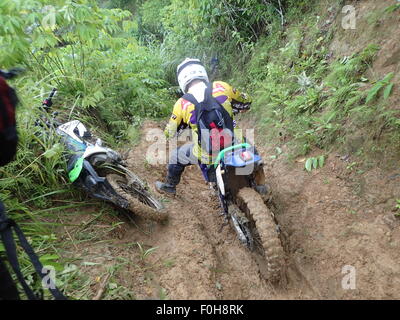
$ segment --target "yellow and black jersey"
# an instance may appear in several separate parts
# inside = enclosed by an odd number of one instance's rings
[[[193,141],[195,141],[194,154],[200,159],[202,163],[207,164],[211,163],[212,160],[206,152],[202,152],[201,148],[197,142],[197,125],[195,117],[195,105],[189,101],[181,98],[175,103],[170,120],[165,130],[165,134],[167,138],[174,137],[180,125],[188,125],[192,130]],[[212,95],[226,110],[233,119],[234,117],[233,106],[244,106],[245,109],[253,100],[245,94],[240,92],[226,83],[221,81],[214,81],[213,86]],[[235,129],[235,136],[241,136],[241,134],[236,135],[237,128],[235,120],[234,122]]]

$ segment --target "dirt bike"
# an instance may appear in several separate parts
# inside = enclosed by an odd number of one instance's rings
[[[59,122],[56,118],[58,112],[53,112],[52,116],[49,120],[45,115],[42,119],[36,121],[36,125],[43,128],[52,129],[59,135],[68,152],[67,157],[68,163],[67,168],[69,180],[77,186],[85,190],[89,195],[102,200],[110,202],[120,208],[125,209],[139,216],[157,221],[162,221],[167,219],[167,215],[162,205],[149,191],[145,182],[128,169],[120,154],[112,149],[105,147],[100,139],[96,139],[86,127],[78,120],[74,120],[64,123]],[[42,102],[42,109],[47,115],[52,105],[52,100],[58,89],[53,89],[48,98]]]
[[[263,163],[261,157],[254,152],[254,148],[249,143],[243,143],[226,148],[220,152],[214,164],[217,188],[221,207],[226,220],[230,222],[237,234],[240,241],[252,251],[256,250],[259,253],[266,259],[269,279],[273,282],[280,280],[284,254],[282,245],[279,236],[280,231],[273,214],[264,203],[264,199],[256,190],[256,186],[254,174],[258,168],[262,169]]]

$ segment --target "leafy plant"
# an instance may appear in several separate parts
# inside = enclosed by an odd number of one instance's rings
[[[308,158],[305,163],[305,171],[306,169],[309,173],[310,172],[314,169],[322,168],[325,164],[325,156],[321,155],[323,156]]]
[[[161,287],[160,286],[159,293],[159,299],[162,300],[169,300],[168,294],[166,289]]]
[[[158,247],[153,247],[148,249],[144,249],[142,245],[138,242],[137,241],[137,245],[140,251],[140,257],[143,262],[150,254],[152,254],[157,248]]]
[[[395,11],[400,9],[400,3],[398,3],[387,7],[385,10],[386,13],[391,13],[395,12]]]
[[[394,84],[389,82],[394,78],[394,73],[392,72],[388,74],[383,78],[384,79],[378,81],[368,92],[368,93],[366,100],[366,104],[370,102],[376,98],[381,89],[385,88],[383,95],[383,97],[386,101],[390,95],[392,91]]]
[[[355,170],[353,169],[359,164],[356,162],[352,162],[351,164],[347,165],[346,169],[351,171]]]
[[[400,199],[396,199],[396,204],[395,208],[398,210],[396,214],[396,216],[400,216]]]

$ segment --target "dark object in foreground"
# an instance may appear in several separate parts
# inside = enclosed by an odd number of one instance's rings
[[[35,300],[42,299],[36,295],[26,282],[20,268],[15,241],[13,236],[14,231],[19,240],[19,244],[28,256],[38,274],[42,280],[48,275],[49,270],[44,269],[33,249],[30,245],[22,231],[14,220],[8,218],[5,211],[4,205],[0,202],[0,236],[6,252],[8,260],[18,280],[22,286],[29,300]],[[16,128],[15,110],[18,100],[15,90],[8,86],[4,78],[9,79],[17,75],[17,72],[7,72],[0,70],[0,166],[6,165],[13,159],[16,153],[17,144],[18,140]],[[4,262],[0,259],[0,300],[19,300],[20,298],[17,288]],[[67,299],[63,295],[54,285],[54,283],[50,283],[49,289],[56,300],[63,300]]]
[[[9,87],[5,80],[2,76],[6,75],[2,70],[0,73],[0,151],[0,166],[3,166],[8,163],[15,157],[18,140],[16,125],[15,113],[16,107],[18,103],[18,99],[15,91],[13,88]]]
[[[14,242],[13,231],[17,235],[20,245],[29,258],[41,280],[46,280],[45,277],[48,277],[50,281],[48,288],[51,293],[56,300],[66,300],[66,298],[57,288],[48,276],[50,270],[45,269],[20,228],[14,221],[6,216],[5,209],[2,203],[0,201],[0,233],[2,241],[6,251],[8,260],[19,281],[23,288],[25,293],[30,300],[40,300],[43,298],[37,295],[36,295],[26,282],[26,281],[22,274],[18,259],[15,241]],[[0,261],[0,272],[2,275],[0,278],[0,300],[19,300],[19,295],[10,275],[4,264]]]

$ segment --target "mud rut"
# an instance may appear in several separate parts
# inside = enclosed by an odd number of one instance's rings
[[[147,235],[140,233],[134,228],[125,233],[125,241],[130,237],[136,241],[140,241],[148,246],[157,247],[157,253],[152,258],[164,261],[173,261],[173,266],[169,268],[162,268],[154,271],[153,280],[156,289],[161,287],[167,290],[169,299],[303,299],[318,298],[318,294],[309,285],[298,270],[293,259],[286,252],[286,269],[282,280],[279,284],[274,286],[265,280],[266,272],[266,263],[255,254],[251,252],[240,243],[233,229],[228,225],[222,228],[224,220],[220,215],[217,199],[211,197],[208,187],[204,181],[200,171],[195,165],[186,169],[177,190],[177,196],[164,198],[171,217],[166,225],[152,224],[152,232]],[[156,180],[163,179],[165,172],[165,165],[144,167],[145,155],[137,151],[146,149],[146,141],[143,141],[140,145],[130,152],[128,158],[128,164],[133,171],[148,181],[151,188]],[[138,228],[143,223],[150,223],[138,220]],[[146,126],[151,127],[155,124],[151,123],[145,126],[144,133],[146,132]]]
[[[167,297],[173,299],[400,299],[400,219],[394,215],[394,199],[400,199],[400,175],[399,171],[385,172],[376,168],[361,175],[347,169],[349,162],[344,161],[334,153],[330,155],[324,168],[310,173],[305,172],[303,158],[288,166],[283,157],[272,161],[269,156],[274,153],[274,146],[258,148],[266,164],[265,171],[273,192],[273,210],[283,232],[286,266],[283,279],[277,287],[264,280],[266,263],[241,245],[230,225],[221,229],[223,222],[217,200],[212,198],[197,166],[187,168],[178,187],[178,194],[175,198],[161,197],[170,213],[169,222],[164,225],[136,216],[130,219],[123,215],[104,214],[99,220],[91,214],[71,215],[71,227],[60,229],[60,241],[65,244],[65,255],[75,259],[97,263],[89,266],[81,265],[80,270],[92,279],[92,286],[86,289],[95,294],[98,289],[97,278],[103,277],[108,268],[118,268],[112,280],[133,292],[136,299],[158,299]],[[153,183],[164,178],[166,165],[151,165],[145,160],[150,141],[146,141],[146,132],[161,125],[153,122],[146,122],[143,127],[143,139],[127,155],[128,166],[137,174],[148,182],[154,193]],[[356,290],[343,289],[343,266],[352,266],[357,269]],[[146,249],[158,247],[153,253],[142,259],[137,243]],[[109,295],[109,299],[120,298]],[[241,122],[243,128],[247,123]]]

